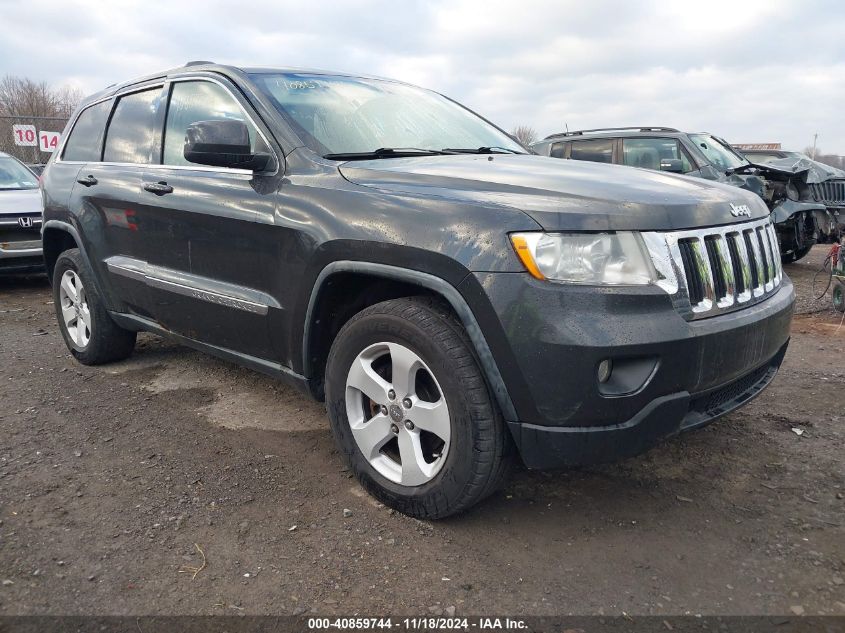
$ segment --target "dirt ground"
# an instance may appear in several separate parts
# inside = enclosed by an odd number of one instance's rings
[[[0,281],[0,614],[438,614],[454,607],[457,614],[845,614],[845,329],[829,301],[811,302],[810,281],[828,247],[819,246],[803,261],[787,267],[801,300],[785,365],[773,384],[754,403],[706,428],[669,441],[645,455],[613,465],[550,473],[518,472],[504,490],[466,515],[434,523],[420,522],[389,511],[366,496],[343,467],[333,445],[323,407],[271,379],[144,334],[130,360],[109,366],[85,367],[74,362],[61,340],[44,278]]]

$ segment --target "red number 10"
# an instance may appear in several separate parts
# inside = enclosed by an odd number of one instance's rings
[[[35,139],[35,134],[32,129],[20,130],[15,130],[19,141],[33,142]]]

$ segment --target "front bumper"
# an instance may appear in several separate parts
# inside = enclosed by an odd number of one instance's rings
[[[776,375],[787,349],[787,342],[772,359],[744,376],[721,387],[701,394],[682,392],[656,398],[625,423],[607,426],[575,427],[547,427],[529,424],[519,425],[521,455],[527,467],[535,469],[544,469],[609,462],[637,455],[651,448],[667,437],[702,426],[749,402],[766,388]]]
[[[23,273],[39,271],[44,269],[42,243],[40,239],[23,241],[3,241],[0,237],[0,274]]]
[[[498,316],[517,365],[518,385],[510,390],[519,420],[509,424],[527,467],[544,468],[609,461],[643,452],[664,437],[707,423],[748,401],[770,383],[782,361],[788,342],[794,299],[792,284],[785,276],[780,289],[761,303],[735,312],[696,321],[685,321],[673,308],[668,294],[656,288],[625,289],[565,286],[532,280],[528,275],[476,273]],[[611,359],[615,368],[611,380],[603,384],[597,380],[597,368],[604,359]]]

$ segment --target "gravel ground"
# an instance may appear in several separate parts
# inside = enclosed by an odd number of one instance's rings
[[[784,367],[772,386],[750,405],[712,425],[667,442],[643,456],[612,465],[549,473],[518,472],[504,490],[466,515],[430,524],[392,513],[362,493],[335,453],[322,406],[268,378],[147,335],[141,336],[137,352],[125,362],[93,368],[75,364],[61,341],[44,279],[0,280],[0,404],[0,614],[369,614],[504,613],[516,615],[575,614],[845,614],[844,328],[828,303],[811,301],[810,282],[828,247],[817,247],[807,259],[786,268],[798,286],[799,310]]]
[[[829,274],[820,270],[824,261],[830,250],[831,245],[818,245],[812,249],[810,253],[798,262],[788,265],[786,270],[796,287],[796,314],[803,315],[817,313],[833,313],[831,306],[831,297],[829,288],[823,296],[829,280]]]

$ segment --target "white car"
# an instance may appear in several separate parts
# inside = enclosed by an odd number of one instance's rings
[[[17,273],[38,272],[44,268],[40,230],[42,225],[42,199],[38,185],[38,177],[22,163],[8,154],[0,152],[0,273]]]

